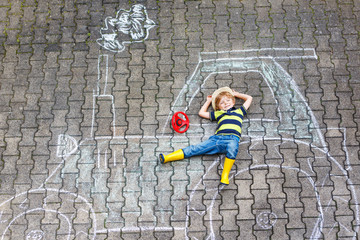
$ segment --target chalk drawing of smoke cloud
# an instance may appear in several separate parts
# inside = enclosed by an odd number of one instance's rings
[[[97,39],[97,43],[107,50],[114,52],[122,52],[125,48],[125,44],[135,42],[141,42],[147,39],[150,29],[156,25],[152,20],[148,18],[146,7],[140,4],[135,4],[128,10],[120,9],[117,13],[115,18],[110,16],[106,17],[105,22],[105,27],[101,28],[100,32],[102,37]]]

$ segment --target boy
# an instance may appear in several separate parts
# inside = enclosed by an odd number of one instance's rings
[[[226,154],[221,180],[221,184],[228,185],[229,181],[228,176],[237,156],[242,127],[243,117],[247,114],[247,110],[250,106],[252,102],[252,97],[248,95],[239,93],[230,89],[229,87],[223,87],[215,91],[212,96],[208,96],[206,101],[199,111],[199,116],[213,121],[217,121],[218,125],[215,135],[211,136],[208,140],[196,145],[192,145],[174,152],[167,155],[160,154],[160,159],[161,163],[164,163],[191,157],[197,155],[222,153]],[[238,109],[234,108],[235,102],[235,97],[245,100],[244,104]],[[211,103],[215,112],[207,112]]]

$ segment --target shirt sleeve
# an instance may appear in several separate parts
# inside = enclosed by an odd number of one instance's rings
[[[210,112],[210,120],[212,121],[216,121],[215,112]]]
[[[243,105],[240,107],[241,112],[242,110],[243,116],[245,116],[247,115],[247,111]]]

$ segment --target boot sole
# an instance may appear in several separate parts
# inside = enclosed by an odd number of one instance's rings
[[[161,154],[159,155],[160,161],[163,165],[165,163],[165,159],[163,154]]]

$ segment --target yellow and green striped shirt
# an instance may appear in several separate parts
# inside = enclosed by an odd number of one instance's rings
[[[235,135],[239,137],[240,139],[241,135],[242,124],[244,116],[246,116],[247,112],[243,105],[239,109],[234,108],[226,111],[222,110],[217,111],[213,112],[210,113],[210,120],[213,121],[217,121],[218,126],[215,135]]]

